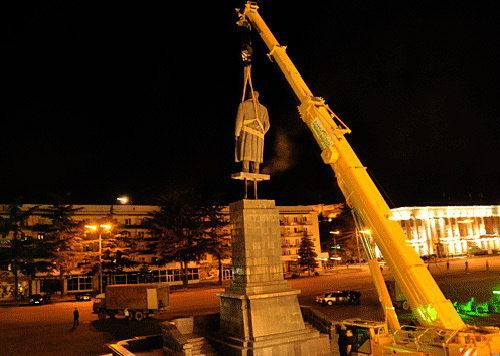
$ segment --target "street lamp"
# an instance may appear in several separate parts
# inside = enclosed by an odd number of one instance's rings
[[[336,230],[338,231],[330,231],[330,234],[334,235],[333,237],[334,239],[334,244],[336,251],[338,248],[336,240],[336,236],[335,235],[339,235],[340,233],[340,231]],[[334,254],[337,255],[337,253]]]
[[[129,198],[126,196],[120,196],[122,197],[118,197],[117,200],[121,203],[119,204],[124,204],[124,205],[128,203],[129,202]]]
[[[85,225],[85,229],[86,228],[95,232],[98,231],[99,235],[99,293],[101,294],[103,289],[102,286],[102,231],[107,231],[108,233],[111,229],[111,225],[107,224],[102,224],[98,226],[96,225]]]
[[[341,258],[338,258],[338,248],[336,238],[336,236],[340,234],[340,231],[338,230],[334,231],[330,231],[329,233],[333,235],[334,243],[334,247],[331,247],[335,249],[335,257],[331,259],[335,260],[334,261],[334,265],[336,269],[338,261]]]

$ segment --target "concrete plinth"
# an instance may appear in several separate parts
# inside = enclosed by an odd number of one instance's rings
[[[281,256],[281,243],[279,215],[273,200],[241,200],[230,205],[230,216],[232,227],[232,243],[233,283],[225,289],[225,293],[217,294],[221,297],[220,328],[212,343],[221,355],[328,355],[330,350],[329,345],[329,336],[320,334],[317,330],[305,326],[297,297],[300,291],[292,289],[289,283],[284,280]]]

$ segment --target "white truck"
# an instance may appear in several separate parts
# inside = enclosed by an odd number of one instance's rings
[[[98,314],[99,319],[104,319],[108,316],[113,317],[117,315],[129,315],[129,319],[142,320],[146,317],[154,315],[169,308],[169,296],[170,288],[168,283],[149,283],[149,284],[119,285],[111,285],[106,287],[106,292],[96,296],[93,306],[93,311]]]

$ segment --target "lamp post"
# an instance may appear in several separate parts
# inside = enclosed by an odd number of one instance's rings
[[[341,232],[337,230],[335,231],[330,231],[330,235],[331,233],[333,235],[334,243],[335,254],[334,261],[334,265],[336,269],[338,262],[338,248],[336,238],[340,233]]]
[[[101,294],[103,290],[102,285],[102,235],[102,231],[107,231],[108,233],[111,229],[111,225],[107,224],[102,224],[98,226],[96,225],[85,225],[85,229],[86,228],[95,232],[98,232],[99,242],[99,293]]]

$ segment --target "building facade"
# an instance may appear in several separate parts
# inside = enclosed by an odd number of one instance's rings
[[[143,240],[152,237],[144,222],[151,212],[159,208],[153,205],[74,205],[73,208],[78,209],[72,219],[82,222],[89,228],[93,226],[96,230],[85,230],[80,237],[80,243],[75,248],[82,258],[76,258],[68,267],[68,271],[62,280],[65,292],[73,293],[100,289],[100,277],[95,273],[89,273],[89,266],[99,260],[99,236],[103,245],[109,236],[106,231],[101,230],[100,224],[112,222],[113,233],[129,239]],[[315,245],[315,251],[320,254],[320,241],[318,223],[318,213],[312,206],[288,206],[278,207],[280,218],[284,272],[293,272],[297,267],[299,240],[304,236],[308,236]],[[127,258],[134,262],[133,266],[120,268],[120,272],[102,274],[102,283],[104,287],[109,284],[130,284],[150,282],[168,282],[172,284],[182,284],[180,266],[176,261],[159,265],[153,253],[146,253],[141,248],[127,253]],[[188,263],[188,282],[193,283],[218,278],[218,261],[208,254],[199,260]],[[31,283],[33,293],[46,292],[59,290],[60,280],[59,271],[55,270],[39,274]],[[37,234],[31,238],[44,239],[40,234],[32,231],[28,227],[40,224],[47,224],[51,222],[36,211],[28,220],[26,234]],[[8,291],[13,287],[13,276],[8,267],[7,270],[0,271],[0,289],[6,289],[4,296],[8,297]],[[231,260],[226,258],[223,262],[223,279],[231,279]],[[0,247],[8,248],[10,236],[0,236]],[[28,288],[28,278],[20,277],[21,294]],[[6,204],[0,205],[0,215],[5,215],[7,208]],[[24,204],[23,210],[34,207],[34,204]],[[229,221],[229,207],[223,211]],[[40,210],[49,206],[39,205]],[[230,225],[226,229],[230,235]]]
[[[321,249],[317,210],[315,206],[278,206],[280,217],[280,223],[282,243],[282,256],[284,273],[296,273],[300,272],[299,259],[298,252],[302,238],[307,236],[314,244],[314,249],[317,255],[321,257]]]
[[[486,206],[442,206],[408,207],[395,208],[391,210],[395,219],[400,223],[408,238],[420,256],[435,256],[439,257],[480,253],[490,254],[496,252],[500,252],[500,205],[488,205]]]

